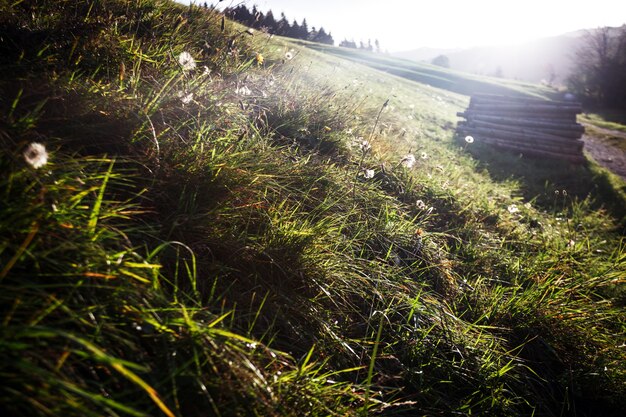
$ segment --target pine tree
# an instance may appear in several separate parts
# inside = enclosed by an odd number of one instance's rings
[[[330,31],[326,37],[326,39],[323,43],[329,44],[330,45],[334,45],[334,40],[331,33]]]
[[[299,34],[298,38],[301,39],[305,40],[308,39],[309,33],[308,27],[307,25],[306,18],[304,18],[300,27]]]
[[[287,36],[293,38],[299,38],[300,30],[300,26],[296,20],[294,19],[293,23],[292,23],[288,32],[286,35]]]
[[[276,33],[277,31],[277,23],[275,19],[271,10],[269,10],[266,15],[265,15],[263,20],[261,26],[267,28],[267,30],[271,33]]]
[[[316,38],[314,39],[316,42],[323,43],[327,43],[328,41],[328,35],[325,31],[323,27],[321,27],[317,34]]]
[[[287,36],[290,31],[291,27],[284,13],[285,12],[281,12],[281,17],[277,24],[277,29],[276,34],[283,36]]]

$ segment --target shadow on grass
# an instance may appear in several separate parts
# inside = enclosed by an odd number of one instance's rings
[[[551,159],[538,159],[510,152],[500,151],[489,146],[475,143],[468,150],[472,156],[479,161],[479,168],[486,170],[494,181],[500,181],[513,180],[519,183],[523,198],[528,201],[534,200],[535,205],[547,211],[553,211],[557,200],[560,207],[563,201],[562,197],[557,198],[557,194],[562,196],[564,190],[568,196],[566,200],[568,207],[574,202],[590,198],[592,208],[600,209],[605,208],[619,225],[620,234],[626,234],[626,185],[614,176],[594,163],[589,161],[585,164],[573,164],[568,162]],[[460,144],[463,140],[457,136],[457,140]]]
[[[594,113],[601,117],[604,121],[617,124],[626,125],[626,109],[613,109],[594,107],[590,107],[588,110],[589,113]]]

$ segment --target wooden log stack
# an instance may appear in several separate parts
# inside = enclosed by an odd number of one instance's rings
[[[584,131],[584,127],[576,122],[576,115],[583,111],[580,103],[568,101],[550,101],[538,99],[482,94],[472,96],[468,109],[456,115],[467,119],[458,123],[457,131],[464,135],[471,135],[477,141],[499,148],[531,156],[566,160],[573,163],[584,163],[583,143],[580,139]]]

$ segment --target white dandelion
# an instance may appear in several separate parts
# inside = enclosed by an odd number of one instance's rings
[[[178,96],[183,104],[189,104],[193,99],[193,93],[191,92],[188,93],[183,91],[179,91],[178,94]]]
[[[196,62],[189,52],[183,51],[185,52],[181,52],[178,58],[178,61],[182,68],[184,72],[190,71],[196,68]]]
[[[415,204],[417,208],[417,209],[421,210],[425,210],[427,207],[423,200],[420,199],[416,201]]]
[[[405,167],[409,169],[413,167],[416,161],[415,156],[412,154],[407,154],[401,159],[400,163]]]
[[[372,169],[366,169],[364,172],[364,178],[366,179],[370,179],[374,177],[375,173],[376,172]]]
[[[474,138],[473,137],[468,135],[468,136],[465,137],[465,142],[469,144],[473,143],[474,142]]]
[[[371,148],[371,147],[370,143],[366,140],[363,140],[359,141],[359,146],[360,150],[364,153],[369,151]]]
[[[235,91],[235,92],[237,95],[248,96],[252,94],[251,90],[246,86],[244,85],[245,86],[237,87]]]
[[[34,142],[29,144],[23,153],[24,158],[27,163],[34,168],[38,169],[42,167],[47,164],[48,158],[48,154],[43,144],[36,142]]]
[[[512,204],[508,206],[507,209],[509,212],[509,213],[513,214],[519,212],[519,211],[518,207],[514,204]]]

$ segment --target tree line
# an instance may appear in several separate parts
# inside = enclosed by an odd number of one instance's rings
[[[615,108],[626,109],[626,24],[618,28],[604,27],[587,33],[584,44],[575,54],[573,70],[567,81],[568,87],[586,101],[592,104]]]
[[[244,5],[240,5],[236,7],[224,9],[225,15],[232,19],[249,27],[261,30],[265,30],[269,33],[292,38],[312,41],[325,44],[334,45],[333,36],[322,27],[318,30],[314,27],[309,29],[305,17],[300,24],[294,19],[291,24],[283,12],[277,21],[271,9],[265,13],[257,9],[256,5],[249,9]]]

